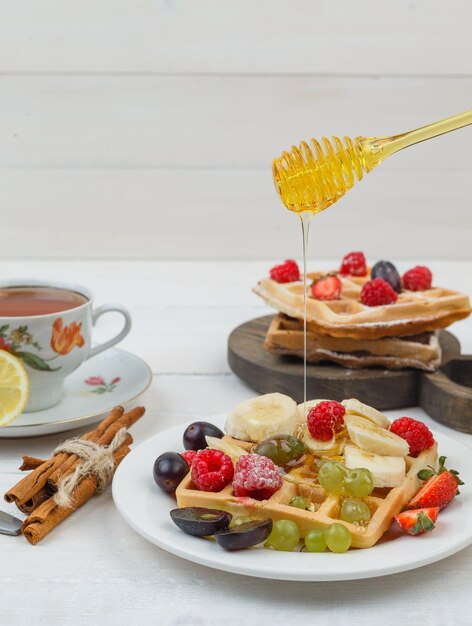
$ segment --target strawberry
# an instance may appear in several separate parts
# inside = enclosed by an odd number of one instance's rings
[[[332,300],[337,299],[340,297],[342,286],[340,279],[334,275],[326,275],[312,283],[311,290],[313,298],[320,300]]]
[[[439,511],[439,507],[432,507],[430,508],[422,508],[414,510],[407,510],[397,515],[394,519],[405,532],[410,535],[416,535],[421,534],[427,531],[431,531],[434,527],[434,522],[436,521]]]
[[[446,458],[443,456],[439,458],[439,468],[437,473],[432,470],[424,469],[418,472],[418,478],[426,481],[422,487],[417,492],[407,506],[411,509],[423,507],[436,507],[443,508],[459,493],[458,486],[464,484],[460,479],[458,473],[454,470],[449,470],[444,466]]]

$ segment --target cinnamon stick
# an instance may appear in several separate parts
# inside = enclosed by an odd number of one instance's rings
[[[33,496],[31,499],[19,505],[17,505],[19,510],[23,513],[27,515],[31,514],[34,510],[53,495],[53,493],[50,486],[44,487],[35,494]]]
[[[138,421],[145,411],[143,407],[137,407],[124,414],[108,427],[99,439],[94,442],[100,445],[107,445],[111,442],[118,431],[123,427],[128,428]],[[52,472],[48,478],[48,484],[57,488],[57,484],[62,477],[72,472],[81,460],[75,455],[70,455],[63,463]],[[132,437],[128,444],[132,443]]]
[[[46,462],[46,460],[38,458],[29,456],[23,456],[23,462],[19,469],[21,471],[30,471],[36,469],[41,465]]]
[[[49,477],[54,471],[58,467],[70,456],[66,453],[61,453],[48,460],[30,473],[7,492],[4,497],[7,502],[14,503],[18,506],[22,505],[27,501],[31,500],[36,493],[46,486]],[[123,407],[119,406],[113,409],[109,414],[98,426],[95,430],[85,434],[81,439],[87,439],[91,441],[97,441],[107,430],[114,422],[122,416],[124,411]]]
[[[35,545],[56,527],[65,519],[89,500],[94,494],[97,488],[97,481],[95,475],[87,475],[77,486],[72,495],[74,503],[72,507],[67,508],[59,507],[55,502],[53,496],[41,504],[24,522],[22,528],[22,532],[25,537],[31,544]],[[122,444],[113,454],[116,468],[129,452],[130,448],[126,444]]]
[[[49,478],[47,485],[52,492],[55,491],[60,480],[69,474],[73,472],[82,461],[82,460],[75,455],[71,455],[67,461],[54,471]],[[128,432],[123,442],[125,444],[129,446],[133,443],[133,438]],[[95,443],[99,445],[108,445],[99,440]],[[105,433],[101,439],[106,441],[108,438]]]

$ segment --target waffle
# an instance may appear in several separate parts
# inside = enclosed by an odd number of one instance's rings
[[[349,529],[352,537],[352,546],[358,548],[369,548],[376,544],[391,525],[393,517],[399,513],[418,489],[421,483],[417,477],[417,472],[429,465],[434,467],[437,462],[437,445],[419,454],[418,458],[406,457],[407,473],[403,482],[399,487],[388,489],[375,489],[369,497],[362,499],[370,508],[372,516],[367,525],[363,526],[353,524],[339,520],[339,513],[342,502],[341,497],[325,493],[319,485],[314,485],[303,476],[303,467],[294,469],[288,474],[288,478],[296,482],[285,480],[281,488],[270,499],[259,501],[248,497],[240,498],[233,495],[231,483],[218,493],[200,491],[194,488],[189,472],[175,491],[178,507],[196,506],[224,510],[235,516],[248,515],[254,519],[263,519],[269,517],[273,520],[289,519],[297,523],[303,537],[312,528],[327,528],[337,521]],[[305,497],[314,505],[314,511],[299,509],[289,505],[291,498],[299,495]],[[235,440],[226,436],[224,439],[243,448],[249,452],[254,444]]]
[[[441,360],[441,350],[437,337],[434,333],[426,333],[407,337],[385,338],[374,340],[367,340],[333,337],[315,334],[311,331],[307,331],[307,361],[314,363],[328,361],[350,368],[363,368],[373,366],[380,366],[393,370],[409,367],[429,371],[433,371],[439,367]],[[303,358],[304,350],[303,324],[301,320],[290,318],[282,314],[277,314],[273,319],[270,325],[263,345],[264,349],[273,354],[280,356],[290,355]]]
[[[468,316],[471,311],[469,298],[462,293],[441,287],[436,287],[423,291],[403,291],[395,304],[370,307],[360,303],[360,293],[364,283],[370,280],[369,276],[363,277],[339,276],[342,283],[341,299],[324,301],[308,297],[307,306],[307,328],[317,334],[357,339],[372,339],[416,335],[447,327],[452,323]],[[299,281],[288,283],[279,283],[269,278],[263,278],[254,290],[267,304],[292,318],[303,319],[304,315],[303,296],[303,283]],[[322,276],[319,272],[306,275],[313,281]]]

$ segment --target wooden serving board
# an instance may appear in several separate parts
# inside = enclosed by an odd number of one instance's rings
[[[359,370],[345,368],[335,364],[307,364],[307,398],[325,398],[339,400],[354,397],[380,410],[387,410],[419,405],[434,419],[462,432],[472,433],[472,356],[461,356],[460,343],[452,333],[443,330],[438,334],[443,356],[442,364],[438,371],[430,374],[415,369],[389,370],[378,367]],[[297,402],[303,402],[303,363],[299,358],[273,355],[263,349],[262,344],[273,316],[264,316],[242,324],[231,332],[228,342],[228,362],[233,372],[260,393],[281,392],[293,397]]]

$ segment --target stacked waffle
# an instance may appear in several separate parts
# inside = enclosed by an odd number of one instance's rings
[[[308,274],[309,283],[307,307],[307,359],[311,362],[330,361],[352,368],[362,368],[376,365],[392,369],[410,367],[432,371],[440,365],[441,353],[437,336],[438,330],[468,316],[471,311],[469,298],[459,292],[432,285],[432,274],[424,267],[415,267],[400,277],[394,265],[382,260],[369,269],[362,253],[351,253],[343,259],[340,270],[324,276],[319,273]],[[265,349],[277,355],[292,355],[303,357],[303,319],[304,315],[303,284],[294,261],[271,269],[271,276],[260,281],[254,290],[268,304],[279,311],[269,328],[264,345]]]

